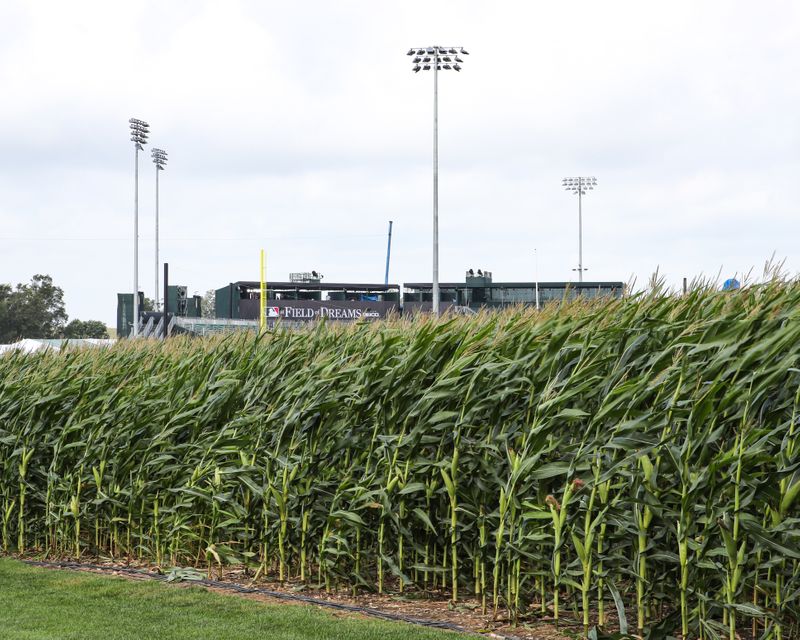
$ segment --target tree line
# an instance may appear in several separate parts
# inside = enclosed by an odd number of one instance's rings
[[[64,303],[64,293],[61,287],[55,285],[50,275],[35,274],[29,283],[19,283],[14,287],[10,284],[0,283],[0,343],[10,343],[22,338],[108,338],[109,336],[104,322],[96,320],[86,320],[74,319],[69,322]]]

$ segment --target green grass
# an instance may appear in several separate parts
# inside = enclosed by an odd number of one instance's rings
[[[235,596],[218,595],[199,587],[182,588],[156,583],[30,567],[14,560],[0,557],[0,636],[6,640],[53,639],[108,640],[148,638],[166,640],[268,638],[275,640],[320,639],[455,640],[466,636],[449,632],[434,631],[401,623],[389,623],[355,617],[337,617],[313,606],[269,605]]]

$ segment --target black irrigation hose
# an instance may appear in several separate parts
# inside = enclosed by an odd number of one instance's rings
[[[283,600],[295,601],[354,613],[358,613],[390,621],[399,621],[425,627],[449,630],[472,635],[485,637],[486,634],[478,633],[452,623],[414,618],[370,608],[330,601],[306,596],[259,588],[248,587],[238,584],[205,579],[186,581],[190,583],[246,594],[259,594]],[[81,569],[104,572],[113,572],[144,577],[160,581],[167,581],[167,576],[150,572],[146,570],[123,567],[99,565],[73,562],[50,562],[27,560],[22,561],[28,565],[41,567],[65,569]],[[514,636],[499,632],[492,632],[497,636],[510,640],[521,640]]]

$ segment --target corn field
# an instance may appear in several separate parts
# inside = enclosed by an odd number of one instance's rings
[[[517,620],[546,613],[558,624],[568,618],[587,630],[597,625],[643,636],[797,638],[800,606],[800,415],[800,284],[775,282],[724,294],[700,287],[681,297],[655,291],[621,300],[580,301],[537,311],[522,309],[470,317],[337,326],[324,324],[308,331],[120,344],[110,349],[0,357],[0,501],[3,551],[59,557],[95,556],[160,565],[196,565],[215,573],[242,564],[258,577],[335,590],[394,592],[435,589],[455,601],[470,598],[489,615]]]

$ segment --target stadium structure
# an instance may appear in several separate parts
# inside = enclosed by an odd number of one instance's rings
[[[431,312],[433,284],[425,282],[404,283],[402,288],[396,284],[323,282],[323,275],[313,272],[291,273],[288,281],[266,283],[266,320],[269,328],[280,322],[281,326],[300,327],[321,319],[339,322],[373,321],[395,316]],[[625,292],[624,282],[494,282],[490,271],[469,269],[466,273],[464,282],[440,282],[440,305],[444,312],[473,313],[483,309],[495,309],[516,305],[540,306],[577,298],[621,298]],[[170,333],[208,334],[234,330],[259,329],[261,286],[259,281],[243,280],[229,283],[215,290],[214,318],[202,317],[200,296],[187,296],[185,287],[172,287],[168,307]],[[118,336],[129,336],[132,321],[132,294],[118,294]],[[143,312],[141,322],[143,336],[161,335],[161,313]],[[143,297],[140,292],[140,309],[143,305]]]

